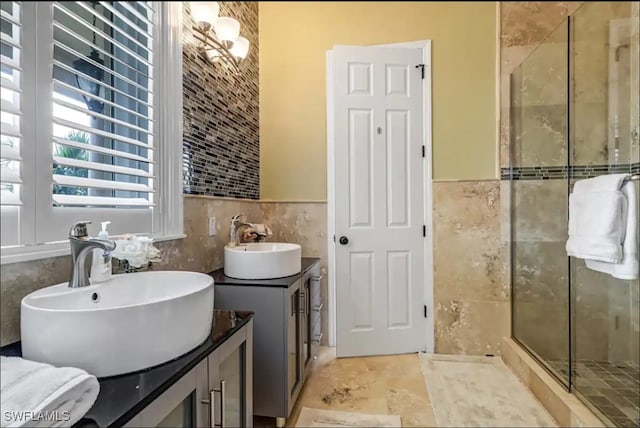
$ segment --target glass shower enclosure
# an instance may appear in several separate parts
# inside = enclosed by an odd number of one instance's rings
[[[640,377],[639,364],[640,331],[639,280],[623,280],[586,268],[584,260],[567,256],[566,249],[569,195],[576,180],[614,173],[638,174],[640,169],[639,112],[640,75],[638,2],[586,2],[568,18],[511,74],[511,116],[510,141],[512,336],[527,350],[560,382],[570,391],[574,393],[610,426],[638,426],[640,422],[638,405]]]

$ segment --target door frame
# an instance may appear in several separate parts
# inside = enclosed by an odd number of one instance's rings
[[[368,46],[371,47],[421,48],[425,75],[423,81],[423,144],[426,148],[423,163],[424,196],[423,219],[427,229],[427,235],[424,241],[424,296],[428,314],[425,323],[426,353],[434,353],[434,307],[433,284],[433,252],[432,165],[432,89],[431,40],[417,41]],[[335,185],[334,181],[335,165],[335,145],[334,136],[335,126],[334,122],[335,104],[332,94],[333,85],[335,77],[332,72],[333,66],[332,50],[345,45],[334,45],[333,49],[326,52],[327,114],[327,219],[328,291],[328,346],[336,347],[337,332],[336,305],[335,244]]]

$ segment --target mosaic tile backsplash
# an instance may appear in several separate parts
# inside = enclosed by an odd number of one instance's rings
[[[258,2],[220,2],[220,16],[231,16],[241,22],[241,35],[250,40],[250,50],[238,74],[224,64],[210,64],[201,55],[193,35],[193,19],[186,1],[184,5],[183,78],[184,127],[183,144],[183,192],[189,194],[254,199],[259,199],[259,103]]]
[[[527,167],[501,168],[501,180],[537,180],[560,179],[567,179],[568,175],[572,178],[579,179],[592,178],[600,175],[625,173],[634,174],[640,174],[640,163],[634,163],[632,164],[606,165],[590,165],[582,166],[578,165],[566,166],[555,166],[545,167],[541,166]]]

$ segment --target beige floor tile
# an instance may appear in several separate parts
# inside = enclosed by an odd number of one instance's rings
[[[435,426],[435,419],[421,371],[420,363],[417,354],[413,354],[335,359],[335,354],[326,354],[333,351],[325,347],[319,357],[317,365],[307,381],[287,422],[287,426],[294,426],[302,407],[355,412],[373,414],[399,414],[405,427],[426,427]]]

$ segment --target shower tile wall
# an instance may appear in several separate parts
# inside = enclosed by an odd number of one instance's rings
[[[573,165],[606,164],[627,164],[638,161],[638,157],[631,157],[630,131],[630,86],[630,66],[629,55],[631,50],[627,48],[618,52],[619,77],[615,80],[612,61],[615,50],[610,49],[610,29],[618,20],[629,24],[631,2],[601,2],[594,6],[581,8],[574,16],[573,29],[573,90],[572,115],[576,122],[572,129],[573,134],[571,160]],[[609,133],[614,131],[615,121],[610,106],[611,102],[610,97],[627,93],[627,97],[618,97],[617,107],[620,113],[618,117],[619,128],[624,130],[619,137],[619,158],[615,160]],[[628,35],[626,43],[630,41]]]
[[[566,66],[558,52],[560,40],[548,40],[549,35],[583,2],[500,2],[501,38],[500,161],[501,168],[509,168],[511,140],[513,136],[516,167],[551,167],[566,164],[566,87],[561,75],[552,70]],[[558,222],[556,218],[566,218],[566,183],[562,180],[541,180],[513,181],[513,189],[504,174],[501,183],[501,194],[505,208],[501,210],[501,236],[505,245],[515,245],[513,249],[517,256],[513,261],[514,281],[520,285],[512,290],[518,317],[512,316],[512,334],[517,336],[544,359],[568,361],[567,264],[563,241],[566,237],[566,223]],[[547,86],[538,87],[511,99],[511,87],[521,87],[523,78],[529,79],[535,75],[546,76]],[[512,73],[546,40],[538,54],[540,59],[538,69],[526,76],[521,73]],[[510,225],[512,211],[517,233],[511,244]],[[515,129],[528,129],[524,136],[509,132],[513,119]],[[535,144],[523,145],[527,141],[541,141],[539,145]]]
[[[521,285],[514,293],[514,297],[520,304],[523,316],[514,319],[514,332],[545,360],[567,359],[567,338],[562,334],[567,325],[567,264],[564,246],[567,234],[566,220],[567,182],[561,179],[541,180],[545,172],[534,172],[533,167],[564,166],[563,170],[551,170],[552,178],[566,176],[567,151],[566,112],[566,63],[563,59],[566,42],[561,35],[548,37],[566,17],[581,6],[582,2],[552,3],[522,2],[502,2],[501,7],[502,29],[501,94],[501,167],[509,167],[510,138],[514,144],[514,167],[531,167],[530,175],[539,175],[538,181],[514,181],[512,189],[503,181],[501,190],[513,192],[512,197],[516,235],[516,282]],[[579,126],[573,127],[572,150],[570,154],[572,166],[607,165],[609,161],[608,140],[608,51],[599,40],[608,40],[608,23],[600,18],[599,25],[589,24],[589,37],[576,41],[575,68],[584,75],[577,74],[573,110],[574,116],[581,118]],[[620,294],[610,277],[585,270],[583,262],[578,261],[574,270],[574,284],[579,284],[581,309],[576,312],[577,344],[582,357],[601,361],[632,347],[637,349],[637,321],[629,318],[629,299],[636,289],[627,287],[626,297]],[[637,143],[620,149],[619,161],[626,164],[620,171],[631,171],[625,166],[638,157]],[[616,17],[629,16],[628,6],[607,2],[609,10],[595,12]],[[627,333],[612,328],[610,311],[615,307],[627,309],[618,315],[618,325],[626,325]],[[510,99],[510,88],[524,86],[527,90],[514,99]],[[528,56],[527,69],[510,79],[510,74],[517,69]],[[508,210],[503,210],[503,222],[509,223]],[[627,339],[624,347],[617,338],[621,333]],[[509,134],[510,125],[524,133]],[[503,179],[508,177],[508,171],[503,171]],[[590,176],[600,173],[584,171]],[[556,329],[549,329],[551,323],[556,324]],[[637,20],[633,28],[637,35]],[[549,332],[547,338],[541,331]],[[637,351],[632,359],[637,361]],[[636,163],[632,171],[638,171]]]
[[[572,143],[571,161],[573,165],[596,164],[609,164],[628,165],[627,172],[638,173],[638,140],[632,139],[632,129],[638,125],[638,2],[600,2],[586,5],[577,11],[573,20],[573,81],[574,95],[572,116],[574,139]],[[638,290],[640,281],[624,281],[586,268],[584,260],[572,259],[572,283],[576,301],[575,310],[575,345],[574,352],[576,360],[606,360],[614,363],[630,361],[638,365]],[[593,356],[593,338],[589,333],[590,323],[585,323],[584,317],[596,318],[607,330],[606,352],[604,357]],[[635,43],[635,51],[630,45]]]
[[[509,92],[510,84],[509,79],[512,72],[542,43],[567,16],[575,11],[584,2],[500,2],[501,26],[500,32],[501,36],[501,103],[500,120],[501,124],[500,141],[500,165],[504,168],[509,167],[510,125],[510,107]]]
[[[638,47],[640,22],[638,2],[548,3],[501,3],[502,28],[501,79],[501,141],[502,191],[510,191],[510,210],[502,210],[503,234],[513,226],[513,334],[566,382],[569,372],[569,350],[573,361],[573,387],[601,416],[617,426],[627,426],[629,421],[638,424],[638,406],[629,404],[629,397],[638,402],[638,369],[640,326],[638,300],[640,281],[624,281],[586,268],[583,260],[571,259],[571,270],[566,255],[568,190],[575,180],[604,174],[626,172],[638,174],[640,148],[632,133],[640,121],[638,96],[640,92]],[[636,381],[621,393],[607,383],[614,368],[627,367]],[[612,36],[617,25],[627,26],[626,35],[619,40]],[[572,15],[571,32],[564,21],[568,14]],[[571,61],[571,81],[567,81],[568,57]],[[585,369],[592,362],[604,370]],[[626,41],[630,49],[615,49]],[[567,88],[571,89],[571,99],[567,99]],[[571,316],[571,343],[568,324]],[[571,123],[570,135],[566,123]]]
[[[562,179],[544,180],[540,178],[532,180],[513,180],[511,184],[513,265],[513,335],[545,361],[556,360],[569,362],[568,262],[564,248],[567,232],[567,181]],[[511,166],[515,168],[560,168],[566,164],[568,149],[567,108],[568,26],[565,20],[513,71],[511,81],[510,115],[511,125]]]

